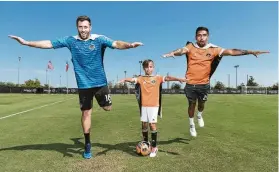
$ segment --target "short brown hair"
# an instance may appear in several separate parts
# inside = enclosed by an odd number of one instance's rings
[[[205,27],[201,26],[197,28],[196,31],[196,36],[198,32],[201,31],[206,31],[209,36],[209,29]]]
[[[146,59],[148,60],[144,60],[142,64],[143,69],[144,68],[148,67],[149,63],[152,62],[154,66],[154,62],[150,59]]]
[[[76,21],[76,25],[78,26],[78,22],[81,21],[81,22],[86,21],[88,21],[91,26],[91,19],[87,16],[79,16]]]

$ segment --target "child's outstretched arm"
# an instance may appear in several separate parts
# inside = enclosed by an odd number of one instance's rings
[[[136,78],[127,78],[120,80],[119,83],[130,82],[136,82]]]

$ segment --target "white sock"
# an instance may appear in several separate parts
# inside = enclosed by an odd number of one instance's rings
[[[202,117],[202,113],[204,112],[199,112],[198,110],[197,117],[201,118],[199,117]]]
[[[189,118],[190,125],[195,125],[194,122],[194,118]]]

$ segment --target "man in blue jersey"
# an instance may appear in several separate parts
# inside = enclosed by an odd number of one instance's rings
[[[78,29],[78,35],[74,36],[69,36],[54,40],[32,41],[27,41],[22,38],[17,36],[9,35],[10,38],[14,39],[20,43],[20,44],[25,45],[32,47],[46,49],[54,49],[66,47],[69,49],[72,55],[72,61],[74,68],[77,83],[79,91],[79,96],[80,108],[82,112],[82,116],[81,120],[84,134],[85,138],[85,150],[83,154],[84,158],[88,159],[92,157],[91,152],[90,130],[91,124],[92,102],[94,95],[98,103],[103,109],[107,111],[111,110],[111,106],[112,104],[107,84],[107,80],[106,75],[104,69],[103,61],[105,49],[108,47],[112,49],[124,49],[135,48],[144,45],[140,42],[129,43],[121,41],[114,41],[107,37],[103,35],[91,34],[91,21],[89,17],[85,16],[79,16],[76,21],[77,31]]]

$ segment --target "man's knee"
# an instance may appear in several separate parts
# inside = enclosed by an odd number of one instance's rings
[[[201,108],[203,108],[205,103],[204,101],[199,101],[198,103],[198,107]]]
[[[90,110],[82,110],[82,115],[85,117],[87,117],[91,115],[92,109],[88,109]]]
[[[113,106],[106,106],[102,107],[105,111],[111,111],[112,107]]]
[[[189,99],[189,108],[190,108],[194,107],[194,109],[196,105],[196,101],[195,100],[191,100],[191,102]]]

